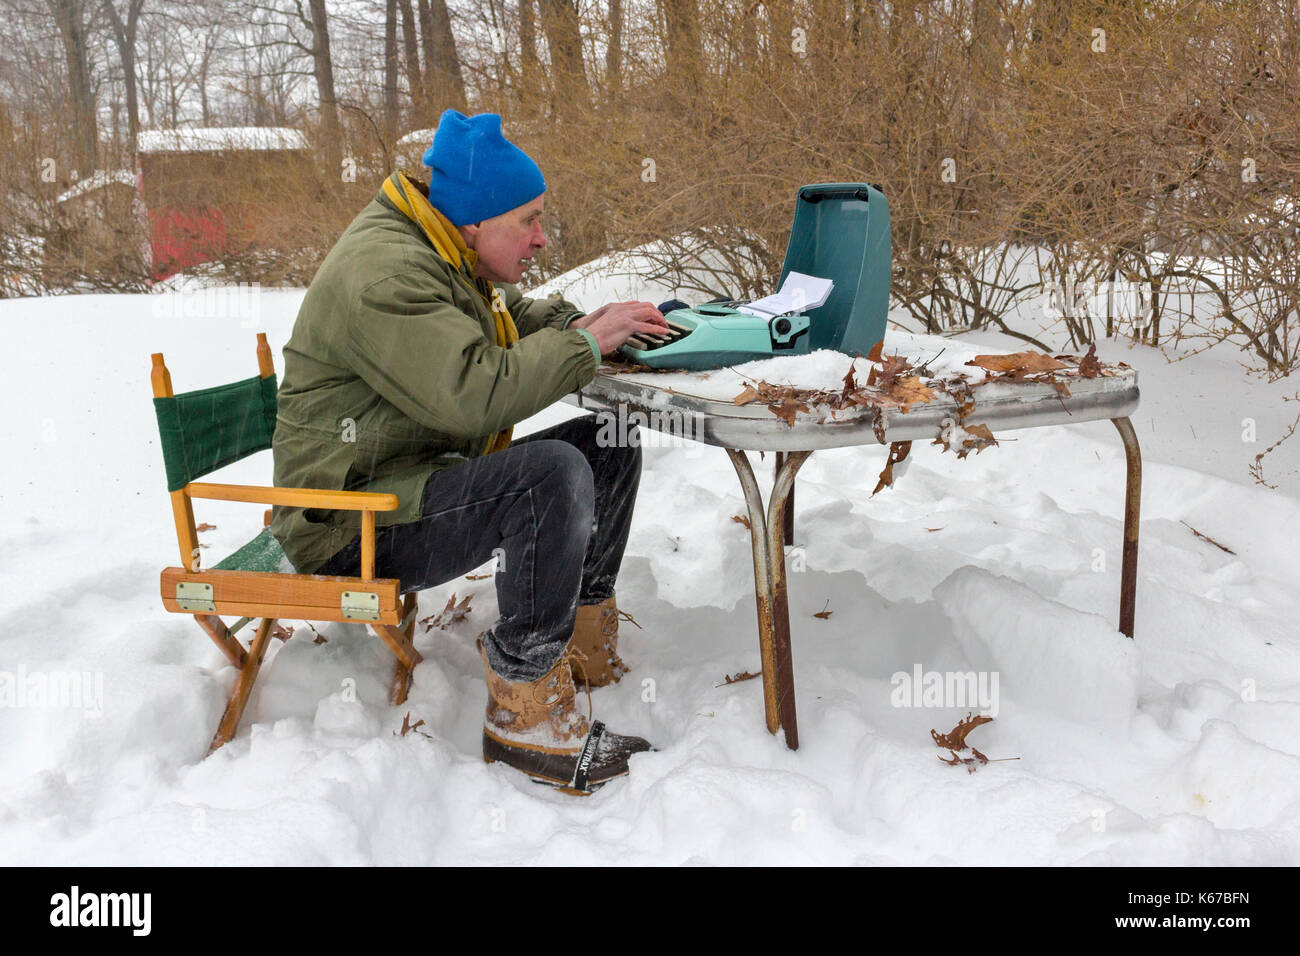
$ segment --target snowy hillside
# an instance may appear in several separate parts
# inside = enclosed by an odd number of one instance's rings
[[[91,864],[763,863],[1300,864],[1300,555],[1300,482],[1273,492],[1248,483],[1241,419],[1252,417],[1267,442],[1293,418],[1285,386],[1247,382],[1230,357],[1205,354],[1171,366],[1158,355],[1104,342],[1100,357],[1138,367],[1144,402],[1132,419],[1146,456],[1135,642],[1116,633],[1124,462],[1116,431],[1104,422],[999,435],[1003,444],[962,461],[919,443],[896,486],[870,498],[886,452],[876,447],[817,452],[799,475],[796,530],[803,565],[789,576],[801,750],[792,752],[765,730],[760,682],[724,679],[759,667],[749,545],[739,484],[723,451],[701,446],[649,447],[618,598],[642,628],[624,624],[622,653],[633,669],[620,685],[593,692],[596,717],[659,748],[633,759],[630,776],[583,800],[554,793],[481,758],[478,741],[486,692],[473,637],[496,618],[492,580],[457,580],[420,594],[422,618],[469,594],[470,617],[446,630],[416,631],[421,663],[405,707],[386,705],[391,655],[358,625],[318,624],[324,644],[303,624],[270,651],[235,742],[203,759],[235,673],[188,616],[163,611],[157,574],[178,559],[149,387],[149,353],[164,351],[178,391],[254,375],[254,332],[268,332],[278,367],[302,292],[136,295],[0,301],[0,320],[12,358],[5,380],[0,536],[0,863]],[[969,738],[992,762],[973,773],[942,763],[929,731],[948,732],[973,708],[910,706],[896,674],[970,671],[996,677],[996,718]],[[208,566],[258,531],[260,506],[198,502]],[[221,471],[214,480],[269,484],[270,452]],[[35,692],[59,677],[84,677],[80,700],[38,701]],[[559,405],[521,426],[520,434],[579,413]],[[592,309],[603,287],[572,295]],[[978,344],[1011,351],[1016,343],[990,338]],[[667,290],[621,289],[659,301]],[[407,712],[420,732],[398,735]]]

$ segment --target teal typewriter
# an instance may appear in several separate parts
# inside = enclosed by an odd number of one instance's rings
[[[807,184],[797,191],[794,218],[777,294],[754,302],[716,301],[688,308],[675,300],[662,306],[669,331],[657,337],[639,333],[619,349],[626,359],[655,368],[702,370],[779,356],[805,354],[822,348],[866,356],[884,338],[889,300],[891,253],[888,202],[878,187],[859,183]]]

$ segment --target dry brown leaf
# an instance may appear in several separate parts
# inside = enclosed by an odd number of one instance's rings
[[[830,618],[830,616],[835,612],[828,610],[824,610],[820,612],[815,612],[812,616],[816,618],[825,620]]]
[[[484,574],[469,574],[465,575],[467,580],[480,580],[490,578],[494,576],[491,572]]]
[[[969,773],[974,773],[978,766],[986,765],[989,761],[987,757],[973,747],[971,748],[972,757],[965,758],[959,757],[957,752],[950,751],[951,759],[947,759],[940,756],[940,761],[953,766],[960,765],[965,765]]]
[[[430,739],[434,739],[430,735],[418,729],[426,723],[423,719],[418,720],[413,725],[410,721],[410,712],[408,711],[404,717],[402,726],[400,731],[393,731],[394,735],[398,735],[403,737],[407,736],[410,732],[414,731]]]
[[[731,684],[752,679],[761,676],[761,672],[753,672],[743,671],[733,675],[724,675],[724,684]]]
[[[908,376],[899,379],[889,388],[888,398],[902,406],[902,411],[906,413],[910,405],[927,403],[935,397],[932,389],[926,386],[920,378],[913,376]]]
[[[744,405],[752,402],[759,397],[759,391],[752,386],[747,385],[733,400],[733,405]]]
[[[906,372],[912,368],[909,362],[901,355],[893,355],[891,356],[883,356],[875,384],[883,388],[889,388]]]
[[[285,627],[277,622],[271,629],[271,637],[281,640],[283,642],[287,642],[293,634],[295,629],[292,627]]]
[[[901,462],[908,456],[911,448],[911,440],[891,443],[886,463],[880,474],[877,484],[873,490],[872,496],[886,487],[892,487],[894,479],[893,470],[894,464]]]
[[[960,443],[955,448],[951,443],[951,439],[954,433],[945,426],[930,444],[940,445],[945,451],[954,451],[959,459],[964,459],[971,451],[980,452],[986,447],[999,444],[987,425],[979,424],[958,426],[963,433]]]
[[[840,395],[835,407],[840,408],[850,408],[870,405],[873,400],[873,396],[871,392],[862,389],[858,389],[849,393]]]
[[[205,522],[196,526],[196,531],[201,532],[213,530],[216,530],[217,526]]]
[[[965,432],[975,438],[964,440],[961,448],[957,450],[958,459],[964,459],[971,451],[980,452],[986,447],[999,444],[987,425],[981,424],[976,424],[962,427]]]
[[[747,530],[752,530],[752,525],[750,520],[747,516],[741,515],[734,515],[730,517],[732,521],[743,525]]]
[[[843,383],[842,393],[846,395],[857,388],[855,377],[855,371],[853,363],[851,362],[845,375],[842,381]]]
[[[1049,355],[1040,352],[1027,351],[1015,353],[998,355],[979,355],[964,364],[996,372],[1027,373],[1044,372],[1067,368],[1066,364],[1055,359]]]
[[[307,628],[313,632],[316,636],[312,642],[317,645],[327,643],[327,639],[317,631],[313,625],[309,622],[303,622]]]
[[[1096,356],[1096,345],[1090,345],[1087,353],[1080,359],[1078,367],[1080,375],[1085,378],[1094,378],[1098,376],[1101,370],[1100,363]]]
[[[802,412],[806,413],[810,411],[809,406],[805,403],[794,398],[787,398],[777,406],[768,405],[769,410],[789,426],[793,427],[797,413]]]
[[[885,417],[880,409],[874,410],[872,425],[873,433],[878,443],[885,444],[886,433],[885,426]]]
[[[435,628],[444,629],[466,618],[471,610],[470,606],[471,596],[467,595],[458,605],[456,601],[456,594],[453,593],[442,611],[435,615],[431,615],[420,621],[427,632]]]
[[[943,390],[957,403],[957,418],[960,423],[975,410],[975,401],[971,391],[971,384],[966,378],[949,378],[938,383]]]
[[[992,717],[984,715],[974,716],[968,711],[966,719],[962,721],[947,734],[940,734],[932,729],[931,734],[937,746],[941,748],[957,751],[967,748],[966,738],[971,731],[980,725],[993,721]]]

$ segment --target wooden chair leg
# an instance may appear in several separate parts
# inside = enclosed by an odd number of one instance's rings
[[[219,617],[211,615],[195,614],[195,620],[223,653],[234,667],[242,669],[246,662],[246,653],[240,642],[230,635],[226,625]]]
[[[404,626],[400,628],[386,625],[371,625],[375,632],[394,654],[397,659],[390,691],[390,702],[394,705],[399,705],[406,700],[414,667],[423,659],[413,645],[413,637],[415,622],[416,595],[412,592],[407,594],[403,600],[403,616]]]
[[[229,741],[234,737],[270,641],[270,634],[275,619],[267,618],[261,621],[243,666],[240,671],[216,733],[208,750],[209,755]]]

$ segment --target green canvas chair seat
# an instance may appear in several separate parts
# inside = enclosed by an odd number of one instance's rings
[[[269,528],[264,528],[257,536],[213,566],[214,570],[229,570],[274,573],[297,573],[295,569],[285,554],[278,540],[271,532]]]

